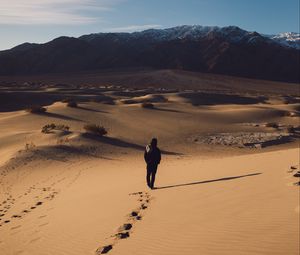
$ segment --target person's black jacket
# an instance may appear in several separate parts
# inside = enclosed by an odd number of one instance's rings
[[[161,153],[159,148],[157,147],[152,147],[151,145],[147,145],[144,155],[145,163],[146,161],[147,165],[158,165],[160,163],[161,159]]]

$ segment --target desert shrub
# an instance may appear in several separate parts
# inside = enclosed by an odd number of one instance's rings
[[[32,142],[28,143],[26,143],[25,146],[25,151],[28,151],[33,149],[37,146]]]
[[[299,132],[300,130],[300,126],[295,126],[289,125],[291,126],[287,126],[287,132],[291,134],[294,134]]]
[[[43,133],[49,133],[54,130],[67,131],[69,131],[69,126],[61,124],[57,125],[53,123],[49,124],[48,124],[43,127],[41,131]]]
[[[287,132],[290,133],[295,133],[296,131],[296,129],[292,126],[288,126],[287,128]]]
[[[142,109],[143,108],[153,109],[154,107],[155,106],[151,103],[143,102],[145,103],[142,103],[141,107],[142,105]]]
[[[101,136],[103,136],[107,134],[107,130],[103,126],[95,124],[86,124],[84,127],[84,128],[86,131],[86,132],[94,134]]]
[[[137,103],[136,100],[128,99],[121,99],[120,102],[124,104],[133,104]]]
[[[74,108],[78,107],[77,102],[72,100],[68,102],[67,101],[67,106],[70,107]]]
[[[298,113],[296,112],[285,112],[284,116],[291,117],[297,117],[298,115]]]
[[[34,113],[43,113],[47,111],[47,108],[40,106],[32,106],[26,110],[27,112]]]
[[[278,128],[280,126],[278,124],[274,122],[269,122],[271,123],[266,123],[266,127]]]

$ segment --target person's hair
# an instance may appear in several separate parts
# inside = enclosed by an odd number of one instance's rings
[[[157,138],[152,138],[151,143],[152,146],[156,146],[157,144]]]

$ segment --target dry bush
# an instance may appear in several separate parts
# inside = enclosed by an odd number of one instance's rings
[[[291,133],[295,133],[296,131],[296,129],[292,126],[288,126],[287,128],[287,132],[291,134]]]
[[[32,142],[28,143],[26,143],[25,146],[25,151],[28,151],[33,149],[37,146]]]
[[[285,112],[284,116],[291,117],[297,117],[299,114],[296,112]]]
[[[274,122],[269,122],[271,123],[266,123],[266,125],[264,126],[269,127],[276,128],[276,129],[280,126],[278,124]]]
[[[300,126],[294,126],[290,125],[288,126],[287,127],[287,132],[291,134],[295,134],[299,132],[300,130]]]
[[[53,123],[49,124],[48,124],[43,127],[41,131],[43,133],[49,133],[54,130],[65,131],[65,132],[69,131],[70,127],[69,129],[69,126],[61,124],[57,125]]]
[[[143,102],[145,103],[142,103],[141,107],[144,108],[153,109],[154,107],[155,106],[151,103]]]
[[[86,132],[98,135],[99,136],[103,136],[107,134],[107,130],[103,126],[95,124],[86,124],[84,127],[84,128],[86,131]]]
[[[37,106],[32,106],[27,109],[26,111],[32,113],[45,113],[47,110],[47,108],[41,106],[35,105]]]

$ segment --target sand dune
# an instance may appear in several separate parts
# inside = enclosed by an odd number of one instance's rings
[[[299,254],[299,142],[299,104],[297,97],[289,95],[288,103],[284,97],[266,93],[263,97],[245,93],[226,93],[202,91],[168,91],[150,88],[146,89],[120,88],[114,87],[96,88],[53,86],[37,88],[39,96],[37,101],[32,91],[27,94],[33,101],[47,108],[46,112],[36,114],[25,111],[30,98],[20,100],[18,89],[12,91],[7,99],[8,104],[0,103],[0,154],[0,254],[76,255],[83,254],[160,254]],[[162,151],[162,161],[159,167],[155,191],[147,189],[145,183],[145,165],[143,159],[144,147],[152,137],[157,137]],[[103,125],[108,131],[107,136],[101,137],[87,132],[83,127],[89,123]],[[245,139],[259,139],[254,143],[261,143],[266,136],[276,140],[264,146],[236,146],[236,141]],[[44,125],[51,124],[69,126],[66,130],[54,129],[47,133],[41,132]],[[77,107],[69,107],[63,102],[65,98],[77,101]],[[154,109],[141,108],[141,104],[147,102],[154,103]],[[287,143],[277,138],[285,134],[289,138]],[[232,143],[222,143],[224,139]]]

